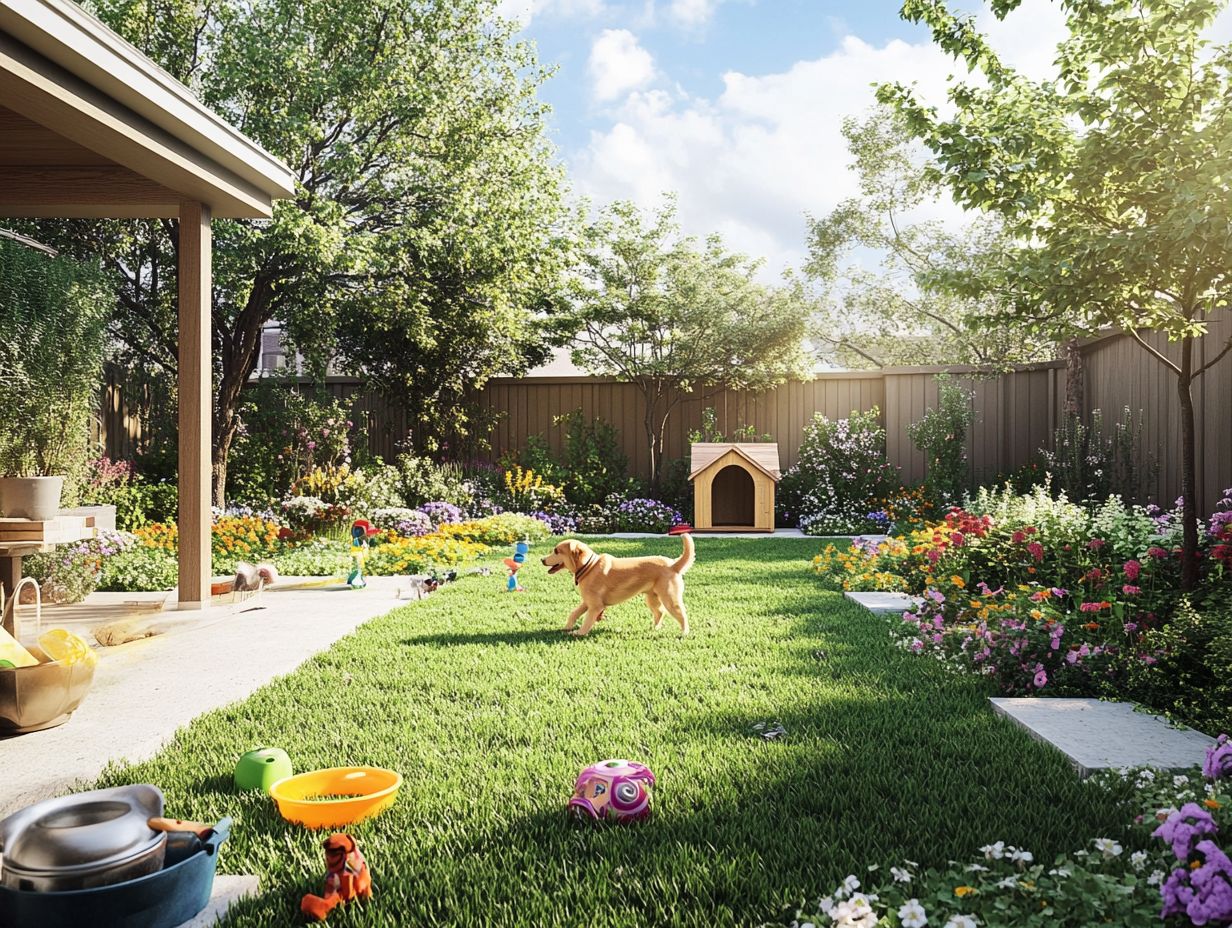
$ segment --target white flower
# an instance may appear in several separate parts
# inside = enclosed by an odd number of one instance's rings
[[[994,844],[982,847],[981,850],[984,854],[986,859],[991,860],[998,860],[1004,858],[1005,849],[1005,845],[1003,841],[999,841]]]
[[[834,928],[875,928],[879,918],[876,912],[872,909],[871,902],[875,898],[857,892],[852,894],[851,898],[836,903],[828,913],[833,922]]]
[[[961,914],[952,916],[945,924],[943,928],[978,928],[979,922],[974,916]]]
[[[912,881],[912,874],[908,870],[894,866],[889,869],[895,882],[908,883]]]
[[[1159,870],[1155,870],[1147,877],[1147,884],[1152,886],[1159,885],[1163,880],[1165,875],[1163,871]]]
[[[988,868],[978,863],[974,863],[966,866],[966,872],[988,872]]]
[[[1140,850],[1131,854],[1130,860],[1131,864],[1135,870],[1141,870],[1145,864],[1148,856],[1145,851]]]
[[[1172,780],[1174,788],[1180,788],[1189,784],[1189,778],[1184,775],[1175,775]]]
[[[1120,855],[1123,849],[1120,844],[1111,839],[1104,838],[1094,839],[1094,847],[1107,859],[1112,859]]]
[[[997,888],[1004,889],[1012,889],[1016,888],[1018,881],[1016,877],[1010,876],[1002,879],[995,884]]]
[[[1021,868],[1033,862],[1033,854],[1028,851],[1020,849],[1011,849],[1009,859]]]
[[[840,898],[853,893],[858,890],[861,884],[857,877],[853,875],[848,875],[844,880],[842,886],[835,893],[836,898]]]
[[[1056,876],[1062,878],[1066,878],[1071,875],[1071,871],[1066,868],[1054,868],[1049,871],[1050,875]]]
[[[1154,771],[1150,769],[1143,769],[1138,774],[1138,785],[1143,786],[1152,782],[1156,779]]]
[[[897,910],[903,928],[923,928],[927,923],[927,914],[917,899],[913,898]]]

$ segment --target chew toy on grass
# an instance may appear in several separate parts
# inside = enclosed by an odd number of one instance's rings
[[[514,557],[504,559],[504,563],[509,570],[509,574],[506,585],[506,592],[524,591],[517,577],[518,572],[525,562],[529,549],[529,544],[525,539],[516,543]]]
[[[650,792],[655,783],[655,776],[648,767],[639,763],[617,759],[598,762],[583,769],[576,780],[573,796],[568,803],[568,810],[579,818],[625,822],[642,820],[650,815]]]
[[[335,833],[323,842],[327,869],[323,895],[306,894],[301,901],[301,913],[317,921],[323,921],[335,907],[357,899],[370,898],[372,889],[371,876],[368,866],[354,839],[349,834]]]

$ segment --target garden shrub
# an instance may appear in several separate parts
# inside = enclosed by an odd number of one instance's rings
[[[314,538],[305,541],[284,545],[271,560],[281,576],[307,576],[316,577],[345,576],[352,565],[348,543],[328,539]]]
[[[408,537],[423,535],[433,531],[435,526],[431,517],[423,510],[398,507],[375,509],[371,517],[374,527]]]
[[[373,576],[381,576],[425,573],[439,569],[455,567],[484,555],[488,550],[488,546],[469,538],[435,533],[412,538],[397,536],[390,537],[375,546],[365,562],[365,571]]]
[[[98,586],[98,590],[121,592],[167,591],[175,588],[178,581],[178,561],[175,552],[162,547],[152,547],[142,543],[136,543],[104,559],[102,563]]]
[[[83,600],[99,586],[104,562],[131,547],[134,541],[131,535],[118,532],[101,532],[97,537],[57,546],[54,550],[30,555],[23,562],[23,573],[39,583],[43,603],[77,603]]]
[[[69,505],[76,501],[87,469],[90,419],[97,401],[105,351],[108,310],[115,298],[98,269],[62,257],[54,258],[13,241],[0,238],[0,407],[4,412],[4,428],[0,430],[0,474],[11,476],[38,476],[57,475],[65,477],[64,502]]]
[[[177,516],[178,488],[174,482],[165,481],[151,482],[136,472],[129,462],[111,460],[104,455],[90,463],[80,498],[82,505],[112,505],[116,507],[116,528],[125,531],[134,531],[151,522],[174,520]]]
[[[443,501],[466,508],[475,495],[475,488],[461,467],[451,463],[438,463],[427,457],[404,453],[398,456],[394,465],[399,471],[401,504],[413,509],[429,501]]]
[[[439,526],[437,534],[445,537],[468,540],[492,547],[501,547],[511,545],[520,540],[535,542],[541,541],[549,537],[551,533],[547,525],[539,519],[528,515],[503,513],[484,518]]]
[[[683,520],[681,514],[665,503],[651,499],[639,498],[624,500],[617,498],[608,501],[616,531],[625,532],[644,532],[663,533]]]
[[[1232,731],[1232,606],[1225,597],[1211,596],[1197,608],[1189,599],[1184,599],[1166,624],[1147,629],[1134,650],[1124,660],[1127,678],[1124,690],[1126,696],[1163,711],[1180,722],[1207,732]]]
[[[465,512],[459,507],[444,501],[425,502],[419,509],[428,519],[433,528],[439,528],[442,524],[459,523],[465,520]]]
[[[561,487],[547,481],[541,474],[516,464],[504,472],[503,480],[495,501],[506,511],[525,513],[543,511],[555,511],[563,508],[565,503],[564,491]]]
[[[1104,428],[1101,410],[1093,409],[1089,428],[1080,418],[1070,416],[1055,430],[1052,449],[1040,449],[1040,468],[1050,474],[1055,487],[1070,499],[1080,503],[1096,503],[1113,494],[1137,503],[1144,500],[1157,467],[1153,457],[1143,445],[1141,413],[1137,421],[1127,406],[1120,420],[1113,423],[1110,433]]]
[[[629,463],[621,445],[618,430],[603,420],[596,418],[588,422],[579,409],[571,413],[557,417],[556,424],[564,429],[561,466],[563,487],[566,499],[575,506],[586,506],[602,502],[613,494],[628,492],[630,488]]]
[[[353,479],[338,489],[338,502],[358,516],[370,516],[375,510],[403,506],[402,483],[400,472],[395,466],[385,464],[378,458],[374,458],[361,468],[353,469],[351,473]]]
[[[778,492],[785,519],[794,520],[805,534],[820,535],[856,534],[870,530],[870,514],[882,510],[884,496],[898,485],[894,468],[885,461],[885,432],[878,421],[879,411],[876,407],[866,412],[852,412],[849,418],[833,421],[818,413],[805,429],[797,463],[784,474]]]
[[[229,497],[263,505],[267,505],[291,492],[294,484],[317,469],[336,469],[350,463],[353,423],[346,405],[323,391],[310,393],[281,378],[266,376],[245,391],[240,410],[240,430],[229,455],[227,479]],[[322,495],[301,489],[293,491],[301,495]]]
[[[935,379],[938,390],[938,403],[935,409],[928,409],[919,421],[908,424],[906,431],[914,446],[924,454],[926,462],[925,486],[934,503],[944,506],[960,503],[970,485],[966,449],[967,434],[974,417],[972,406],[972,392],[954,384],[947,374],[939,374]]]

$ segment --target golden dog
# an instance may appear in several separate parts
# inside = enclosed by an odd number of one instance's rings
[[[683,574],[694,564],[695,544],[688,533],[682,536],[684,549],[682,555],[674,561],[666,557],[654,556],[616,558],[607,554],[598,554],[582,541],[570,540],[560,542],[542,562],[552,574],[567,568],[573,575],[583,602],[569,615],[565,628],[568,633],[585,636],[603,616],[607,607],[622,603],[639,594],[644,594],[652,614],[654,629],[660,627],[665,609],[679,622],[682,634],[688,634],[689,629],[687,613],[683,602],[684,584]],[[585,614],[585,619],[580,629],[575,629],[577,622]]]

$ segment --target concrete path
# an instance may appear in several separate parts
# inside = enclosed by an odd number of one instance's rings
[[[404,578],[371,578],[368,589],[356,591],[338,587],[264,592],[257,607],[246,604],[203,612],[165,612],[149,616],[165,634],[112,648],[102,648],[93,688],[70,721],[58,728],[0,740],[0,818],[32,802],[69,792],[94,780],[109,761],[146,759],[156,753],[179,728],[206,711],[243,699],[276,676],[286,674],[363,623],[407,602],[397,600],[396,589],[408,586]],[[77,605],[61,624],[55,607],[44,610],[43,629],[72,624],[79,631],[85,609]],[[105,614],[117,597],[100,599],[100,611]],[[202,670],[209,670],[208,685],[204,685]]]

